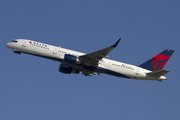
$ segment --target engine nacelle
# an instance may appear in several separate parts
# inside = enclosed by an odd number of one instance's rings
[[[75,56],[69,54],[65,54],[64,57],[64,62],[71,63],[80,64],[80,60]]]
[[[59,68],[59,72],[61,72],[67,74],[71,74],[72,73],[79,74],[79,71],[74,69],[74,68],[64,64],[60,64]]]

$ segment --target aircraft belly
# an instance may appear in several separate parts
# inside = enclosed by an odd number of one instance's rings
[[[102,67],[97,67],[96,70],[96,72],[103,73],[115,76],[119,77],[130,78],[130,77],[126,75],[119,72],[117,72],[111,69],[107,69]]]

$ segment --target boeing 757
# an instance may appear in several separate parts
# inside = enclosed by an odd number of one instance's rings
[[[78,74],[81,72],[86,76],[99,75],[102,73],[119,77],[127,78],[131,79],[148,80],[155,80],[160,81],[168,79],[164,76],[164,75],[170,71],[166,70],[162,70],[165,65],[171,56],[173,54],[174,50],[167,49],[158,54],[147,61],[138,66],[128,64],[112,60],[106,58],[109,52],[115,48],[118,44],[120,42],[121,38],[120,38],[112,45],[103,49],[90,53],[87,54],[63,48],[50,45],[43,43],[25,39],[17,39],[10,42],[5,45],[10,49],[14,51],[14,53],[20,54],[23,53],[36,56],[41,57],[60,62],[59,71],[59,72],[67,74],[72,74],[70,73]]]

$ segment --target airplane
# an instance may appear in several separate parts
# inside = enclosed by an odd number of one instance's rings
[[[14,53],[20,54],[23,53],[40,57],[60,62],[59,68],[59,72],[67,74],[72,74],[70,73],[79,74],[81,71],[85,76],[100,75],[101,73],[119,77],[132,79],[139,80],[155,80],[160,81],[168,79],[162,75],[164,75],[170,71],[166,70],[162,70],[165,65],[171,56],[173,54],[174,50],[166,49],[152,58],[138,66],[128,64],[112,60],[106,58],[109,52],[115,48],[118,44],[120,42],[121,38],[120,38],[112,45],[103,49],[90,53],[87,54],[60,47],[54,46],[47,44],[26,39],[16,39],[6,44],[7,48],[8,48],[14,51]]]

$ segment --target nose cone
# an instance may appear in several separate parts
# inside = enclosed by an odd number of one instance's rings
[[[10,48],[10,43],[7,43],[6,46],[8,48]]]
[[[11,42],[10,42],[6,44],[6,47],[10,49],[13,49],[13,46]]]

